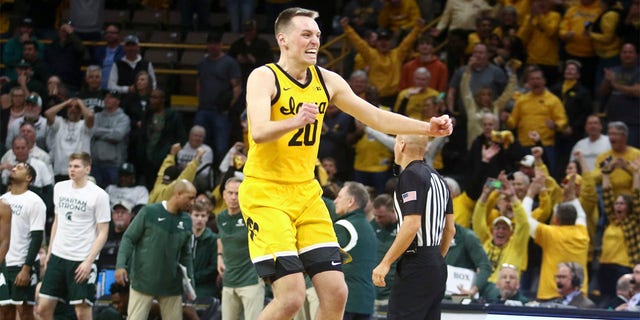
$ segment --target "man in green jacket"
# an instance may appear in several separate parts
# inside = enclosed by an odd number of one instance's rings
[[[377,240],[375,232],[365,215],[364,210],[369,200],[369,195],[363,184],[355,182],[346,182],[334,201],[338,218],[333,224],[340,247],[354,259],[350,263],[343,265],[343,269],[346,283],[349,290],[345,312],[345,318],[361,318],[372,315],[374,311],[374,303],[376,292],[371,277],[371,273],[377,262]]]
[[[192,183],[183,179],[176,181],[173,187],[173,194],[169,200],[148,205],[142,208],[130,225],[123,237],[117,260],[115,277],[117,282],[124,286],[131,279],[131,286],[128,310],[129,319],[147,319],[153,299],[158,299],[162,319],[182,319],[182,301],[181,296],[183,292],[182,280],[183,278],[179,263],[186,267],[189,279],[193,279],[193,266],[190,246],[192,234],[192,225],[190,216],[186,213],[196,196],[196,190]]]

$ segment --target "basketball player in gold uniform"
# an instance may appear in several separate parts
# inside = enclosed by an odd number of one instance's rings
[[[339,247],[327,209],[321,198],[322,190],[314,178],[314,171],[324,114],[329,103],[334,103],[340,108],[374,129],[391,134],[418,134],[436,136],[444,136],[452,134],[452,124],[448,116],[433,118],[426,123],[376,108],[354,94],[345,80],[337,74],[316,66],[318,52],[320,45],[320,30],[315,20],[318,16],[317,12],[300,8],[289,8],[280,13],[275,23],[275,33],[281,54],[278,62],[257,68],[250,74],[247,85],[247,110],[249,126],[249,151],[244,170],[245,180],[239,189],[239,201],[248,229],[250,255],[259,275],[272,283],[274,298],[263,310],[260,319],[291,319],[305,300],[304,271],[311,277],[319,298],[319,309],[314,319],[342,319],[348,290],[342,273]]]

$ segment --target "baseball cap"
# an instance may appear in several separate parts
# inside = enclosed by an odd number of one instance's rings
[[[120,99],[120,92],[119,92],[115,90],[109,90],[111,91],[107,91],[105,95],[109,95],[115,98]]]
[[[32,93],[26,98],[25,103],[29,103],[35,105],[39,106],[37,107],[42,107],[42,100],[40,96],[34,93]]]
[[[27,26],[32,27],[33,25],[33,19],[29,17],[25,17],[21,19],[19,25],[22,26]]]
[[[513,225],[510,219],[504,216],[500,216],[496,218],[495,218],[492,223],[492,226],[495,226],[497,223],[502,222],[506,224],[510,228],[508,229],[513,230]]]
[[[31,66],[31,64],[27,61],[25,59],[21,59],[16,66],[18,68],[30,68]]]
[[[129,202],[125,200],[122,200],[118,202],[111,208],[114,210],[116,209],[116,207],[120,206],[124,208],[128,211],[131,212],[132,206]]]
[[[388,29],[384,28],[381,28],[376,31],[376,32],[378,35],[378,39],[391,39],[392,35],[390,31]]]
[[[119,171],[120,174],[135,174],[135,168],[133,164],[126,162],[120,166]]]
[[[137,45],[138,43],[139,45],[139,39],[136,35],[130,34],[126,36],[123,41],[124,41],[125,44],[132,43]]]
[[[521,165],[527,167],[533,167],[534,165],[535,160],[534,156],[530,155],[526,155],[521,159],[520,164]]]
[[[181,171],[179,167],[174,165],[175,166],[171,166],[165,169],[163,177],[163,181],[169,182],[175,180],[179,176]]]

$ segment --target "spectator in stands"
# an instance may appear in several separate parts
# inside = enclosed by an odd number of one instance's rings
[[[43,83],[37,80],[32,78],[32,71],[31,64],[26,61],[27,60],[21,59],[17,64],[15,68],[17,75],[17,79],[9,81],[3,85],[0,92],[4,95],[10,92],[13,88],[18,87],[22,89],[25,97],[29,95],[32,92],[36,92],[43,98],[43,102],[47,100],[48,95]]]
[[[127,159],[127,153],[129,140],[130,122],[129,118],[120,107],[120,97],[118,91],[110,91],[105,96],[105,106],[104,110],[95,114],[91,151],[93,161],[91,174],[96,180],[96,184],[103,188],[118,181],[118,169]]]
[[[485,113],[490,113],[498,117],[502,113],[512,99],[513,95],[516,90],[517,80],[516,70],[518,69],[520,63],[515,60],[510,60],[505,67],[509,80],[503,92],[498,97],[494,96],[491,87],[482,87],[473,93],[470,86],[473,67],[475,63],[475,58],[471,57],[467,66],[465,69],[460,81],[460,93],[464,110],[467,117],[467,148],[470,148],[475,139],[483,132],[482,123],[482,118]]]
[[[629,128],[628,143],[632,146],[640,148],[640,108],[637,107],[640,105],[640,66],[638,63],[638,46],[632,43],[624,43],[620,52],[620,65],[612,68],[605,68],[604,73],[604,80],[600,83],[599,92],[602,97],[606,98],[605,111],[608,121],[624,121]]]
[[[32,75],[31,77],[43,83],[47,80],[50,75],[50,68],[39,55],[38,50],[38,45],[35,41],[31,40],[27,40],[23,42],[22,59],[29,63],[32,69]],[[9,68],[10,69],[5,69],[7,73],[12,72],[14,77],[8,77],[11,79],[16,79],[17,75],[15,69]]]
[[[147,188],[152,188],[163,158],[169,151],[174,143],[183,143],[186,139],[186,132],[182,118],[180,113],[166,106],[165,101],[165,92],[159,89],[155,89],[151,92],[148,106],[149,110],[145,114],[145,118],[141,121],[140,132],[137,143],[139,147],[135,158],[138,163],[134,163],[137,167],[145,169],[144,175]]]
[[[598,278],[599,288],[602,296],[606,299],[615,296],[615,289],[614,285],[618,278],[624,274],[631,273],[634,263],[640,260],[640,206],[633,201],[640,199],[640,157],[632,160],[620,163],[625,160],[605,160],[604,166],[600,168],[602,175],[602,182],[604,209],[607,221],[602,238],[602,251],[599,259]],[[614,198],[610,176],[613,170],[614,166],[632,172],[632,194],[621,193]]]
[[[2,180],[2,190],[6,190],[6,186],[8,185],[10,172],[16,164],[24,162],[27,163],[36,171],[36,176],[31,185],[36,188],[36,193],[41,196],[47,204],[47,199],[44,195],[49,193],[54,183],[53,174],[48,164],[41,160],[30,155],[29,143],[27,137],[18,134],[13,140],[11,145],[12,149],[3,155],[0,165]]]
[[[195,12],[197,19],[197,31],[204,32],[209,31],[211,6],[212,0],[177,0],[178,7],[181,13],[181,27],[183,35],[186,35],[188,31],[192,31],[194,26],[193,22],[194,18],[193,17]]]
[[[19,131],[19,135],[22,135],[27,138],[28,145],[30,157],[36,158],[43,161],[51,169],[52,160],[49,153],[41,148],[36,144],[36,129],[33,123],[28,121],[24,121],[20,126]],[[9,151],[8,154],[12,154]]]
[[[252,0],[241,0],[237,1],[231,1],[227,3],[227,9],[231,26],[231,32],[236,33],[244,32],[244,24],[251,19],[254,14],[255,6],[255,2]],[[199,29],[202,30],[207,30],[205,29]]]
[[[383,29],[378,31],[378,38],[375,47],[371,47],[366,41],[361,38],[349,24],[349,18],[343,17],[340,22],[346,36],[351,43],[369,64],[368,74],[370,83],[378,90],[381,103],[386,106],[390,106],[395,102],[398,91],[398,86],[400,79],[402,64],[412,48],[415,41],[421,32],[424,25],[424,20],[418,19],[412,31],[399,43],[397,47],[392,47],[391,34],[388,30]]]
[[[376,262],[379,263],[386,253],[395,239],[397,234],[396,226],[397,218],[394,209],[393,199],[391,195],[387,194],[380,194],[372,201],[374,219],[370,222],[374,230],[378,240],[377,245],[377,257]],[[391,289],[391,285],[395,276],[396,262],[391,265],[389,273],[385,277],[385,282],[386,286],[382,287],[376,287],[375,308],[375,313],[378,314],[382,311],[386,312],[386,310]]]
[[[559,49],[558,30],[562,16],[557,11],[553,10],[553,3],[549,0],[532,0],[530,13],[523,17],[521,25],[517,33],[518,37],[522,40],[528,55],[526,63],[530,65],[537,65],[543,72],[550,83],[555,83],[558,78],[558,68],[560,60],[559,55]]]
[[[493,97],[498,97],[502,93],[507,82],[507,77],[504,71],[489,62],[489,54],[487,44],[479,43],[474,46],[472,55],[469,60],[468,66],[471,70],[471,75],[470,86],[471,92],[476,92],[483,87],[487,87],[491,89]],[[451,78],[447,93],[447,106],[451,113],[462,108],[460,92],[460,85],[462,76],[467,66],[464,66],[457,69]]]
[[[619,55],[622,44],[623,44],[621,36],[623,15],[622,13],[623,9],[622,4],[617,0],[604,0],[599,1],[602,9],[601,13],[594,22],[589,25],[585,30],[592,41],[595,53],[597,57],[598,61],[595,78],[595,86],[599,85],[603,78],[603,69],[613,67],[620,63]]]
[[[136,184],[136,173],[134,165],[128,162],[124,162],[120,167],[118,171],[118,180],[117,184],[113,184],[106,187],[105,190],[110,196],[110,203],[112,206],[124,200],[134,206],[142,205],[148,203],[149,193],[145,186]]]
[[[12,139],[20,133],[20,129],[23,123],[30,122],[36,130],[36,144],[42,149],[47,150],[46,140],[47,132],[46,118],[41,115],[42,107],[42,99],[38,94],[34,92],[27,97],[24,104],[24,111],[22,117],[17,118],[8,126],[5,145],[10,145]]]
[[[421,20],[421,13],[416,1],[410,0],[385,0],[378,16],[378,27],[388,29],[393,33],[393,42],[395,43],[401,40],[416,24],[419,18]]]
[[[413,85],[400,91],[394,104],[393,111],[397,113],[402,114],[414,119],[422,120],[423,109],[426,98],[435,97],[440,93],[430,87],[431,74],[427,68],[423,67],[419,67],[413,71]]]
[[[570,154],[570,150],[578,141],[584,137],[585,133],[584,129],[587,117],[593,112],[593,102],[591,98],[590,89],[586,88],[580,81],[581,71],[582,66],[579,61],[573,60],[567,60],[564,67],[563,80],[555,84],[550,90],[555,95],[562,100],[568,121],[567,125],[563,131],[556,135],[556,172],[550,172],[555,177],[561,177],[561,171],[566,167]]]
[[[198,66],[198,76],[196,89],[199,99],[199,105],[194,118],[194,124],[203,126],[210,135],[205,142],[213,148],[215,156],[219,157],[226,153],[230,143],[231,127],[231,120],[228,113],[237,103],[242,92],[242,77],[241,70],[238,64],[233,58],[222,51],[222,34],[214,31],[207,36],[207,49],[208,55]]]
[[[100,66],[102,71],[101,84],[101,89],[107,89],[111,69],[115,62],[121,60],[125,54],[123,46],[121,45],[120,32],[120,27],[115,24],[107,24],[105,28],[103,37],[106,44],[103,46],[94,47],[94,53],[93,60]]]
[[[14,36],[10,38],[4,46],[3,51],[3,58],[2,60],[5,65],[6,70],[16,68],[23,56],[23,43],[28,40],[31,40],[36,42],[38,49],[38,54],[41,59],[44,57],[44,46],[37,38],[34,34],[33,21],[30,17],[24,17],[19,22]],[[17,80],[17,75],[16,73],[12,79],[10,70],[7,74],[11,80]]]
[[[150,95],[153,89],[151,85],[149,74],[143,70],[137,73],[135,77],[134,90],[124,95],[121,100],[121,106],[126,114],[129,116],[131,125],[129,149],[128,152],[128,159],[135,161],[138,151],[142,148],[144,148],[145,143],[142,139],[144,134],[142,131],[142,124],[148,110],[149,109]],[[143,171],[138,174],[141,175]]]
[[[349,290],[344,316],[347,319],[356,319],[370,317],[374,311],[375,289],[371,277],[371,273],[377,260],[376,254],[377,249],[375,232],[365,216],[364,210],[369,200],[369,195],[363,184],[355,182],[346,182],[338,194],[335,200],[337,218],[333,224],[340,247],[353,258],[352,262],[344,265],[343,270],[346,283]]]
[[[640,310],[640,261],[635,264],[633,271],[632,278],[633,290],[633,295],[628,302],[624,304],[617,307],[616,310],[636,311]]]
[[[113,294],[110,290],[110,286],[115,280],[113,276],[115,271],[118,252],[123,235],[129,226],[133,217],[132,211],[133,204],[126,201],[119,201],[111,207],[111,223],[109,227],[109,231],[107,239],[100,253],[100,258],[97,263],[97,269],[101,282],[98,282],[99,285],[105,287],[98,288],[102,290],[97,292],[98,297],[108,294]]]
[[[542,70],[538,69],[534,69],[527,72],[526,79],[530,92],[522,95],[517,99],[507,121],[507,127],[516,130],[518,140],[523,147],[532,147],[537,144],[529,136],[530,132],[535,131],[539,134],[541,143],[549,161],[549,171],[554,173],[555,165],[555,138],[556,132],[562,132],[567,126],[567,117],[561,100],[545,88],[546,82]],[[540,105],[546,106],[542,109]]]
[[[472,286],[469,289],[458,287],[459,293],[473,296],[477,293],[484,297],[493,286],[487,281],[492,272],[492,268],[486,252],[477,236],[473,231],[458,224],[455,224],[456,234],[455,234],[446,257],[445,258],[447,265],[469,269],[476,273]]]
[[[47,86],[46,91],[48,95],[48,100],[44,100],[45,110],[55,105],[63,102],[67,100],[70,96],[68,91],[66,87],[58,76],[53,75],[48,78],[46,85]]]
[[[242,85],[246,84],[250,72],[257,67],[273,61],[273,56],[269,42],[258,36],[258,32],[256,22],[255,20],[247,20],[242,23],[242,37],[234,41],[231,45],[227,53],[230,56],[236,60],[240,67],[242,76]]]
[[[408,88],[415,85],[414,80],[414,71],[422,66],[428,69],[432,79],[429,82],[429,87],[439,92],[445,92],[447,88],[447,82],[449,74],[446,66],[443,62],[439,60],[436,50],[437,45],[434,39],[426,35],[423,35],[417,40],[416,45],[417,56],[403,65],[400,82],[398,89],[401,90]]]
[[[604,309],[611,310],[616,310],[620,306],[626,305],[626,304],[634,294],[633,285],[633,274],[631,273],[620,276],[616,282],[616,296],[610,298],[602,301],[599,305],[599,307]]]
[[[473,230],[483,244],[484,249],[491,264],[491,275],[487,281],[496,283],[501,264],[507,263],[515,266],[520,271],[526,270],[527,260],[528,225],[525,211],[519,199],[511,182],[506,179],[506,174],[502,171],[496,180],[491,180],[486,183],[482,193],[475,206],[472,219]],[[489,195],[496,190],[501,194],[498,203],[498,217],[494,218],[490,214],[493,209],[487,206]],[[489,230],[488,221],[491,221],[491,229]],[[499,181],[499,185],[493,183]]]
[[[44,115],[47,120],[48,132],[47,143],[53,158],[53,171],[57,182],[68,179],[68,172],[69,156],[75,152],[80,151],[89,153],[91,149],[91,140],[93,133],[92,129],[94,125],[94,113],[85,106],[83,101],[79,99],[73,98],[54,106],[45,111]],[[56,115],[60,112],[66,108],[66,118]]]
[[[70,92],[72,96],[79,90],[82,78],[81,66],[83,62],[87,60],[88,54],[87,50],[82,43],[82,39],[74,32],[74,28],[71,24],[65,23],[60,26],[57,36],[50,45],[46,46],[44,58],[51,70],[52,74],[59,76]]]
[[[350,0],[343,6],[342,16],[349,18],[352,23],[352,26],[358,34],[364,34],[365,30],[375,30],[378,26],[378,20],[379,13],[382,7],[382,2],[379,0]]]
[[[582,169],[585,171],[592,171],[596,165],[596,158],[598,155],[611,149],[611,144],[607,135],[602,134],[602,130],[603,128],[601,118],[597,115],[594,114],[587,117],[584,130],[587,136],[577,142],[572,148],[570,160],[574,160],[573,153],[579,149],[584,159],[587,167]]]
[[[580,61],[583,67],[582,73],[583,75],[582,81],[589,90],[593,90],[595,82],[595,77],[597,65],[597,57],[594,49],[593,42],[590,37],[587,27],[595,22],[602,11],[599,1],[595,0],[581,0],[573,6],[570,6],[564,14],[559,27],[559,37],[565,44],[564,49],[566,53],[566,58]]]
[[[259,278],[249,258],[248,239],[248,230],[242,215],[238,201],[238,189],[243,180],[233,177],[226,180],[223,196],[227,209],[219,213],[216,220],[219,233],[219,237],[217,241],[217,264],[218,272],[222,277],[222,313],[223,319],[240,319],[243,314],[245,319],[257,319],[264,306],[265,285],[263,280]]]
[[[557,267],[557,271],[554,277],[556,282],[557,292],[562,296],[555,301],[564,305],[574,306],[578,308],[595,308],[596,306],[581,290],[581,288],[585,278],[583,266],[577,262],[560,262]]]
[[[147,205],[142,208],[125,232],[119,249],[115,277],[117,282],[122,285],[130,281],[131,285],[130,300],[128,307],[128,318],[133,319],[147,319],[154,298],[158,301],[162,319],[182,319],[182,301],[184,274],[193,287],[193,261],[191,248],[192,238],[192,224],[187,212],[191,206],[196,196],[196,189],[189,181],[182,179],[175,182],[171,189],[171,197],[166,201]],[[187,299],[191,300],[196,297],[187,295]],[[186,268],[184,273],[179,268]]]
[[[217,254],[218,250],[217,243],[218,236],[207,226],[209,218],[214,218],[210,214],[210,208],[209,203],[202,201],[196,200],[190,210],[190,215],[192,222],[192,230],[194,238],[193,249],[194,280],[196,293],[198,297],[215,297],[220,298],[220,289],[217,285],[217,279],[218,275],[217,268]]]
[[[561,261],[574,261],[575,265],[586,266],[589,243],[589,238],[586,226],[586,216],[576,196],[575,187],[575,177],[572,177],[565,187],[565,193],[564,202],[555,207],[552,219],[552,226],[542,223],[532,217],[530,212],[527,211],[529,223],[529,232],[534,241],[542,248],[542,262],[537,293],[537,300],[549,300],[560,296],[552,275]],[[586,293],[588,280],[584,275],[574,287],[582,288],[583,293]],[[545,182],[541,179],[534,179],[532,185],[541,189]],[[526,199],[522,202],[532,200]],[[568,281],[572,283],[577,281]]]
[[[92,0],[90,1],[76,2],[74,1],[69,3],[69,16],[70,20],[69,24],[72,24],[78,35],[83,41],[100,41],[102,37],[102,30],[104,23],[104,0]]]
[[[101,87],[102,69],[97,65],[91,65],[87,67],[85,75],[85,83],[77,94],[77,98],[82,99],[84,103],[89,109],[95,113],[101,112],[104,108],[106,91]]]
[[[195,125],[190,129],[187,143],[184,144],[178,153],[176,163],[182,171],[195,156],[200,148],[204,149],[205,153],[202,155],[198,169],[200,175],[206,176],[209,172],[214,159],[214,154],[211,148],[204,143],[207,133],[203,126]]]
[[[483,43],[490,47],[491,42],[491,38],[494,27],[493,19],[490,17],[483,16],[476,18],[476,23],[475,31],[469,34],[467,38],[467,46],[464,52],[469,55],[472,54],[474,46],[479,43]],[[494,52],[490,54],[495,54]]]
[[[438,38],[444,30],[448,29],[450,33],[455,30],[463,31],[463,35],[465,39],[467,35],[475,30],[475,21],[482,13],[492,9],[490,5],[484,1],[474,0],[451,0],[446,2],[445,8],[439,21],[435,29],[432,30],[431,35]]]
[[[152,88],[156,88],[156,79],[154,69],[152,63],[142,58],[140,54],[139,39],[136,35],[129,35],[124,38],[124,56],[120,59],[115,61],[112,66],[109,75],[107,87],[110,90],[115,90],[121,93],[127,93],[135,90],[135,77],[138,72],[143,71],[147,71],[149,75],[151,86]]]
[[[351,154],[352,151],[348,141],[349,131],[354,121],[352,116],[342,111],[333,104],[329,104],[326,109],[320,139],[320,145],[318,154],[318,158],[323,159],[326,157],[332,157],[335,162],[337,179],[345,181],[352,171],[353,164],[348,160],[352,159]]]
[[[622,37],[623,43],[634,43],[640,36],[640,0],[632,0],[628,10],[626,10],[626,15],[621,16],[622,24],[620,33]]]
[[[366,130],[366,125],[355,119],[355,123],[348,138],[348,142],[352,143],[354,149],[353,176],[353,180],[374,188],[376,194],[380,194],[384,193],[385,186],[390,174],[393,156],[392,150],[372,137]],[[378,93],[375,87],[369,87],[367,90],[366,101],[382,109],[389,110],[389,108],[380,104]]]
[[[11,123],[12,123],[18,118],[22,117],[24,114],[24,103],[26,97],[21,87],[14,87],[9,93],[2,96],[2,104],[0,107],[0,137],[6,137],[8,128]],[[4,144],[4,140],[0,139],[0,143],[4,146],[9,146]],[[2,150],[6,150],[3,147]]]
[[[195,178],[196,170],[204,153],[204,149],[198,149],[198,150],[195,156],[185,168],[184,170],[180,170],[178,166],[175,165],[175,158],[181,147],[179,143],[172,145],[170,151],[166,156],[157,174],[157,178],[149,196],[149,203],[161,202],[171,197],[171,193],[178,180],[184,180],[191,181]]]
[[[503,304],[508,300],[518,301],[524,304],[529,300],[519,291],[520,283],[519,270],[515,266],[508,264],[502,264],[498,275],[498,279],[495,286],[497,290],[497,295],[496,293],[488,299],[491,302]]]
[[[629,130],[626,124],[620,121],[616,121],[608,123],[608,130],[607,134],[611,145],[611,149],[598,155],[596,159],[596,164],[592,174],[597,184],[601,183],[602,178],[601,165],[604,166],[609,159],[614,163],[612,170],[609,174],[614,197],[617,197],[620,193],[632,194],[632,189],[633,177],[626,163],[632,161],[640,157],[640,150],[627,144],[627,138],[629,134]]]

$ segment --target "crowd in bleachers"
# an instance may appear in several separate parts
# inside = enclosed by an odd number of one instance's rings
[[[305,1],[196,1],[142,0],[138,1],[24,1],[2,1],[0,13],[0,34],[2,51],[0,137],[2,181],[0,191],[7,191],[9,171],[18,163],[28,161],[39,176],[32,186],[47,204],[49,225],[53,214],[52,192],[54,183],[67,179],[68,155],[79,150],[91,153],[94,182],[110,193],[112,207],[125,203],[126,210],[135,212],[142,204],[168,199],[168,183],[184,176],[193,181],[213,214],[226,209],[225,182],[230,177],[241,177],[247,144],[244,90],[248,75],[254,68],[274,61],[273,21],[282,8],[298,5],[319,11],[323,40],[342,36],[352,49],[334,70],[340,71],[357,95],[374,105],[421,120],[448,113],[455,121],[454,134],[431,141],[424,158],[446,178],[452,190],[458,243],[480,242],[483,252],[456,251],[446,260],[449,265],[471,269],[478,274],[472,286],[457,291],[487,301],[514,300],[569,304],[578,290],[594,301],[576,306],[626,309],[628,300],[640,293],[640,284],[625,290],[623,304],[610,302],[620,295],[620,282],[631,274],[640,282],[640,97],[640,0],[560,0],[458,0],[436,1],[397,0]],[[329,202],[347,180],[360,182],[370,188],[371,201],[365,212],[374,221],[375,198],[394,189],[393,141],[332,106],[327,107],[320,144],[318,176]],[[196,113],[179,111],[171,103],[171,95],[197,95]],[[156,72],[163,68],[184,71],[181,75]],[[214,218],[207,225],[218,232]],[[566,270],[570,281],[561,285]]]

